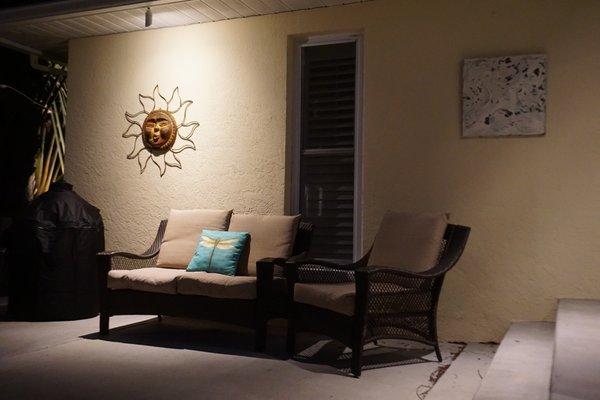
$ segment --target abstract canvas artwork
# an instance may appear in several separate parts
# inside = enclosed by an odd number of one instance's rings
[[[463,137],[486,137],[543,135],[546,130],[546,73],[547,59],[545,55],[522,55],[491,58],[465,59],[463,67],[463,124],[462,131]]]

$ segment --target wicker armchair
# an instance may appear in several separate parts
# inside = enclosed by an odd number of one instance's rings
[[[113,290],[108,288],[108,273],[112,270],[132,270],[142,268],[155,267],[168,220],[162,220],[155,238],[150,248],[140,255],[124,252],[99,252],[100,334],[108,334],[110,316],[131,314],[152,315],[163,315],[204,319],[208,320],[235,324],[257,330],[255,346],[257,350],[264,351],[266,336],[266,325],[270,318],[283,318],[287,316],[287,299],[284,279],[277,273],[285,263],[286,259],[266,258],[257,261],[256,299],[243,299],[219,298],[197,295],[176,295],[123,289]],[[292,254],[294,256],[299,256],[307,251],[311,241],[313,224],[301,222],[298,228]]]
[[[434,267],[423,272],[413,272],[385,266],[368,265],[370,252],[357,262],[349,265],[338,265],[319,260],[299,259],[290,259],[285,268],[288,287],[288,300],[290,309],[288,325],[287,350],[290,355],[295,355],[295,332],[306,331],[324,334],[339,341],[352,349],[351,371],[358,378],[361,373],[361,361],[363,345],[385,338],[412,340],[433,346],[439,362],[441,358],[436,329],[436,311],[445,273],[455,265],[464,250],[470,231],[469,227],[457,225],[447,225],[437,263]],[[336,311],[297,301],[303,284],[318,285],[324,296],[335,297],[340,305]]]

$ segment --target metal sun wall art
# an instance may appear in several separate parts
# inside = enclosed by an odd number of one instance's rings
[[[187,110],[193,102],[190,100],[182,101],[177,86],[168,99],[160,93],[159,86],[156,85],[151,96],[139,94],[138,99],[143,109],[133,114],[126,112],[125,117],[130,124],[121,137],[126,138],[134,138],[133,149],[127,156],[128,159],[137,159],[141,174],[144,172],[150,159],[158,167],[162,178],[166,170],[166,166],[182,168],[181,162],[176,155],[187,149],[197,150],[191,138],[200,123],[193,121],[187,122]]]
[[[545,55],[522,55],[488,58],[468,59],[464,61],[463,72],[463,137],[531,136],[544,134],[546,130],[546,73],[547,59]]]

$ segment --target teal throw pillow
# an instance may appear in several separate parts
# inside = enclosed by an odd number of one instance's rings
[[[202,271],[233,276],[235,275],[239,259],[250,236],[248,232],[239,232],[208,230],[203,230],[200,237],[195,253],[187,267],[187,271]]]

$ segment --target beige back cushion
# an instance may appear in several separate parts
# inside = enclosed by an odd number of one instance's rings
[[[425,271],[435,266],[438,258],[448,221],[448,214],[440,213],[416,213],[388,211],[384,216],[374,242],[368,265],[383,266],[417,272]]]
[[[157,267],[185,269],[196,250],[198,239],[203,229],[218,230],[227,230],[232,212],[232,210],[223,210],[194,209],[190,210],[171,210],[168,221],[157,262]]]
[[[250,241],[246,251],[241,258],[238,267],[237,275],[245,275],[256,276],[256,261],[268,257],[281,257],[286,258],[290,256],[293,249],[296,233],[301,215],[292,216],[258,215],[242,214],[232,214],[229,231],[242,232],[250,232]]]

